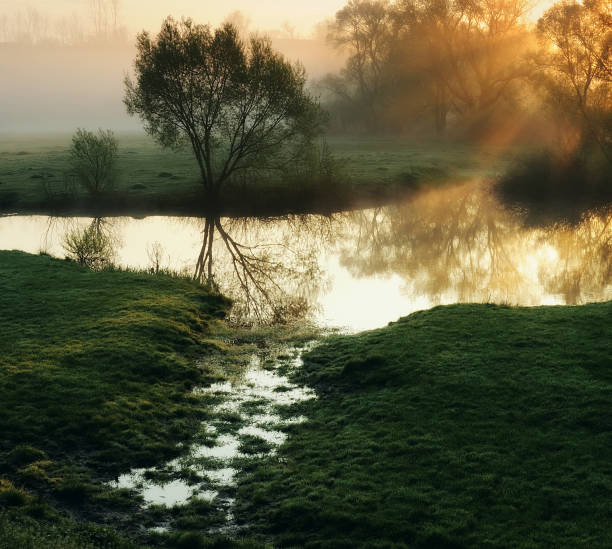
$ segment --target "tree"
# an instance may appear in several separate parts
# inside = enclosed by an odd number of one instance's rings
[[[350,50],[350,55],[342,79],[332,77],[327,79],[326,84],[335,94],[342,96],[357,104],[362,111],[368,114],[368,126],[374,130],[381,122],[381,111],[388,92],[391,88],[389,64],[395,40],[393,29],[390,4],[388,0],[349,0],[346,6],[336,13],[334,22],[330,25],[329,38],[337,47]]]
[[[350,49],[350,56],[341,77],[328,77],[324,84],[341,103],[354,104],[360,109],[356,116],[369,117],[370,128],[382,125],[402,128],[424,113],[432,113],[437,132],[441,135],[445,131],[448,115],[453,112],[462,122],[477,123],[489,119],[492,112],[498,112],[501,104],[511,102],[516,95],[516,82],[529,75],[529,68],[522,55],[529,43],[524,17],[528,10],[530,0],[397,0],[349,0],[345,7],[337,13],[329,35],[337,46]]]
[[[520,53],[528,43],[524,19],[530,5],[528,0],[403,0],[398,7],[398,17],[406,27],[412,46],[412,58],[422,64],[429,83],[434,104],[436,125],[439,132],[444,130],[447,113],[452,110],[462,117],[485,116],[502,100],[508,97],[515,82],[528,75],[528,66],[522,62]]]
[[[582,3],[565,0],[556,4],[546,12],[538,22],[538,31],[548,49],[540,68],[549,79],[548,84],[550,90],[570,112],[574,113],[581,122],[585,136],[597,144],[611,165],[612,162],[612,3],[608,0],[586,0]]]
[[[241,41],[234,26],[227,23],[212,33],[210,27],[193,23],[190,18],[178,22],[170,17],[165,20],[157,37],[153,38],[145,31],[138,35],[134,82],[127,77],[125,103],[129,113],[139,115],[144,122],[146,131],[163,146],[177,148],[190,144],[200,170],[202,182],[208,193],[214,197],[228,180],[239,171],[253,171],[275,168],[294,150],[305,144],[320,131],[322,118],[319,106],[305,90],[305,72],[301,66],[291,64],[273,50],[268,39],[253,36],[247,44]]]
[[[73,137],[70,152],[72,168],[80,184],[84,186],[91,194],[96,195],[109,190],[114,186],[116,178],[116,168],[118,145],[112,131],[99,129],[98,134],[79,128]]]

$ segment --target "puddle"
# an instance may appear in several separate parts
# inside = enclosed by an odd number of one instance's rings
[[[181,479],[173,480],[166,482],[157,482],[146,478],[146,474],[153,470],[143,469],[138,469],[120,476],[117,481],[110,483],[114,488],[125,488],[133,490],[141,494],[144,500],[147,505],[158,504],[162,504],[168,507],[186,504],[190,499],[195,497],[209,501],[213,501],[219,492],[212,490],[202,490],[197,486],[193,486]]]
[[[280,446],[284,441],[286,437],[285,433],[278,431],[270,430],[255,426],[256,425],[251,425],[242,428],[237,432],[241,435],[248,435],[258,437],[275,446]]]
[[[210,470],[206,471],[205,475],[212,481],[218,484],[223,485],[232,485],[234,482],[234,478],[238,471],[234,468],[228,467],[223,469]]]
[[[254,355],[243,376],[233,383],[227,382],[213,384],[208,387],[195,389],[194,393],[201,396],[215,396],[221,401],[212,407],[210,421],[201,424],[201,434],[204,439],[213,440],[213,445],[196,444],[190,447],[186,455],[151,469],[136,469],[121,476],[110,485],[119,488],[128,488],[141,494],[146,506],[163,504],[168,507],[185,505],[195,498],[212,502],[224,517],[224,524],[211,528],[209,532],[222,533],[237,528],[233,516],[234,499],[228,496],[237,476],[248,461],[272,456],[288,437],[282,428],[307,420],[304,416],[280,416],[279,408],[315,398],[314,390],[294,384],[278,371],[281,366],[292,370],[302,365],[302,354],[312,349],[313,343],[304,347],[287,349],[281,357],[272,364],[268,360],[264,365],[258,356]],[[161,526],[157,526],[150,531],[158,531]]]

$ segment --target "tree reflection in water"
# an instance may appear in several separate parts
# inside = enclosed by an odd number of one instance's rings
[[[541,265],[540,278],[547,291],[563,296],[563,301],[568,304],[577,304],[600,299],[603,291],[612,284],[612,212],[592,214],[576,226],[564,225],[547,234],[548,243],[557,253],[556,269]]]
[[[404,293],[416,298],[426,296],[431,304],[458,302],[490,302],[531,305],[553,302],[573,304],[609,296],[612,279],[612,216],[609,212],[588,215],[576,226],[557,226],[535,229],[522,227],[520,216],[503,209],[484,185],[472,183],[425,192],[408,202],[377,209],[360,211],[349,214],[350,223],[354,226],[352,239],[342,238],[341,263],[356,277],[398,274],[404,280]]]
[[[391,320],[420,308],[455,302],[490,302],[522,305],[571,304],[612,299],[612,213],[595,213],[585,217],[579,224],[535,228],[523,226],[521,216],[503,209],[482,184],[474,183],[425,191],[407,201],[379,208],[343,213],[328,217],[315,215],[287,216],[280,218],[223,218],[212,215],[202,219],[152,218],[143,221],[127,219],[61,220],[64,229],[93,223],[97,230],[113,235],[119,264],[142,268],[150,267],[151,237],[174,258],[175,267],[189,266],[188,274],[234,299],[233,320],[243,323],[282,323],[315,316],[341,318],[341,322],[372,326],[362,319],[371,316]],[[384,292],[385,286],[368,284],[374,279],[388,279],[388,284],[401,285],[401,293],[395,290],[368,302],[376,314],[365,306],[364,293],[375,287]],[[53,239],[58,220],[47,217],[48,229],[42,241],[43,247],[63,253]],[[195,226],[198,234],[196,249],[191,242]]]
[[[322,250],[333,238],[334,218],[319,216],[287,216],[281,219],[233,218],[222,219],[216,215],[204,218],[203,242],[195,267],[194,278],[210,285],[235,300],[231,315],[234,321],[245,323],[284,323],[308,317],[316,310],[318,297],[325,284],[325,275],[320,266],[320,255]]]

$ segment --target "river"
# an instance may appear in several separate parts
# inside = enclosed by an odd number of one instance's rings
[[[526,306],[585,303],[612,299],[612,213],[587,215],[579,224],[542,227],[525,227],[521,215],[502,208],[482,184],[470,183],[425,191],[410,199],[383,207],[339,213],[331,216],[297,215],[263,219],[150,217],[139,219],[122,217],[101,219],[16,215],[0,217],[0,249],[13,249],[64,257],[63,241],[67,232],[93,223],[112,237],[117,265],[140,269],[167,269],[213,281],[220,291],[236,300],[232,316],[238,321],[285,321],[306,317],[325,327],[337,327],[351,332],[375,328],[415,311],[458,302],[484,302]]]

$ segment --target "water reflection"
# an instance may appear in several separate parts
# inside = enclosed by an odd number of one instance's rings
[[[325,274],[321,268],[319,260],[322,250],[332,239],[334,222],[332,217],[310,216],[289,216],[282,219],[264,220],[252,218],[222,219],[218,217],[210,216],[198,222],[203,225],[203,242],[195,265],[194,278],[210,285],[234,299],[232,314],[234,320],[242,322],[262,322],[283,323],[311,316],[316,311],[318,298],[325,285]]]
[[[533,229],[523,228],[520,218],[501,207],[484,184],[471,184],[423,193],[412,201],[380,209],[356,212],[351,217],[356,230],[353,240],[345,239],[340,254],[342,263],[357,278],[398,273],[403,281],[403,293],[417,298],[426,294],[431,304],[458,302],[491,302],[528,305],[551,303],[574,304],[611,298],[612,235],[610,214],[592,214],[577,225]]]
[[[424,192],[410,200],[382,208],[350,212],[328,217],[312,215],[267,219],[233,219],[210,216],[206,218],[86,219],[57,219],[15,216],[0,218],[0,249],[16,248],[35,253],[42,248],[55,255],[64,256],[60,241],[71,226],[94,224],[113,236],[118,264],[157,271],[167,269],[182,271],[234,298],[233,318],[238,321],[286,322],[296,318],[311,317],[326,325],[341,326],[356,330],[377,327],[420,308],[457,302],[490,302],[526,305],[577,303],[612,299],[612,214],[594,214],[575,225],[544,228],[524,228],[520,218],[502,208],[483,185],[475,183]]]

